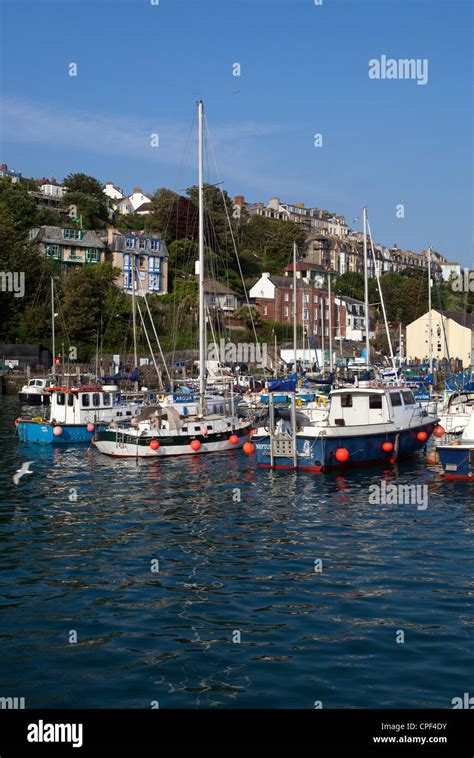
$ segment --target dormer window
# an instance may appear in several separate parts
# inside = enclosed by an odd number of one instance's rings
[[[81,230],[76,229],[72,228],[64,228],[63,231],[63,235],[64,239],[77,240],[81,240],[83,237],[83,231]]]
[[[130,237],[127,237],[125,240],[125,245],[127,249],[133,249],[135,246],[135,239]]]

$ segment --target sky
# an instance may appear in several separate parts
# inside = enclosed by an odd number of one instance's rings
[[[246,201],[267,203],[271,197],[326,209],[345,216],[350,227],[360,229],[362,206],[366,205],[375,241],[418,251],[429,246],[465,266],[473,266],[473,175],[472,152],[473,116],[473,5],[470,0],[158,0],[0,0],[1,27],[0,94],[0,161],[28,176],[58,178],[80,171],[114,183],[129,193],[137,186],[149,193],[164,185],[180,192],[197,181],[195,100],[202,97],[209,131],[206,181],[221,182],[231,197],[244,194]],[[419,77],[402,79],[404,71],[391,67],[397,78],[370,78],[381,58],[419,60]]]

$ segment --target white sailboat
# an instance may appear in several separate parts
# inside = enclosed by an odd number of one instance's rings
[[[203,101],[197,102],[198,116],[198,174],[199,208],[199,357],[200,370],[198,403],[186,402],[186,397],[181,404],[170,398],[162,403],[144,409],[143,413],[132,421],[130,426],[111,425],[96,432],[94,442],[100,452],[116,457],[159,457],[229,451],[243,446],[250,432],[251,421],[240,419],[234,412],[233,404],[228,408],[229,399],[219,395],[206,393],[206,323],[204,282],[205,272],[203,154]]]

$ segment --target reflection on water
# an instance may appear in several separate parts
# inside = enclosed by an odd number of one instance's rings
[[[226,455],[158,461],[111,460],[86,447],[56,448],[18,444],[11,425],[19,410],[15,398],[1,401],[3,466],[0,523],[1,636],[3,659],[0,676],[2,695],[25,697],[27,707],[149,707],[153,699],[163,707],[312,707],[317,699],[326,707],[451,707],[451,699],[472,688],[472,486],[438,481],[436,468],[426,468],[422,457],[390,470],[368,469],[326,476],[254,469],[254,461],[238,451]],[[383,479],[388,483],[428,484],[429,504],[425,512],[411,505],[370,505],[367,488]],[[13,485],[12,476],[24,460],[32,460],[34,474]],[[397,643],[397,630],[404,631],[405,643]],[[70,645],[71,632],[77,632],[77,643]]]

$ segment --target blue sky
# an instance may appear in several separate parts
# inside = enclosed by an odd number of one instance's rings
[[[472,5],[470,0],[324,0],[320,7],[311,0],[161,0],[156,7],[148,0],[0,0],[2,19],[1,99],[2,103],[1,161],[29,176],[53,176],[61,180],[68,172],[83,171],[130,191],[138,185],[148,192],[165,185],[179,190],[196,181],[194,134],[189,142],[196,98],[202,96],[222,180],[230,195],[242,194],[250,201],[268,201],[272,196],[345,214],[350,225],[358,228],[362,204],[367,204],[375,240],[418,250],[430,244],[449,258],[472,266],[473,193],[472,188]],[[370,80],[368,60],[379,57],[428,59],[428,83],[423,87],[414,80]],[[396,205],[404,201],[405,218],[396,218]],[[323,134],[323,147],[314,147],[315,133]],[[159,148],[149,145],[152,133],[159,134]],[[69,76],[69,63],[77,63],[77,77]],[[241,76],[232,76],[234,63],[240,63]],[[217,181],[215,168],[206,178]]]

